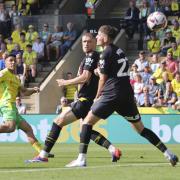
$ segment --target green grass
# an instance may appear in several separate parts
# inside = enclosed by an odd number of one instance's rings
[[[108,152],[104,149],[92,143],[89,147],[88,160],[88,164],[87,168],[71,168],[73,169],[64,168],[64,165],[68,163],[76,157],[78,153],[78,144],[58,144],[54,147],[53,152],[57,156],[53,159],[50,159],[48,163],[25,164],[24,160],[32,158],[34,152],[30,145],[26,144],[6,144],[0,143],[0,180],[35,180],[33,179],[40,180],[98,180],[134,180],[138,179],[143,180],[180,180],[180,167],[179,163],[176,167],[171,167],[167,162],[163,155],[160,152],[150,145],[123,145],[125,144],[115,145],[122,149],[123,155],[121,159],[118,163],[113,164],[110,160],[110,156]],[[180,145],[169,145],[168,147],[180,157]]]

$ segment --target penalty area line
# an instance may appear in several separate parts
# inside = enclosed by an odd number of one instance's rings
[[[25,169],[8,169],[8,168],[5,170],[1,170],[0,168],[0,173],[16,173],[35,172],[52,171],[70,170],[77,170],[100,169],[106,168],[123,167],[159,167],[160,165],[160,167],[164,166],[162,167],[169,165],[170,167],[170,164],[168,163],[128,163],[126,164],[110,165],[99,166],[95,166],[79,167],[69,168],[65,167],[53,168],[41,168]],[[35,164],[39,164],[37,163],[32,163]],[[31,168],[30,166],[29,168]]]

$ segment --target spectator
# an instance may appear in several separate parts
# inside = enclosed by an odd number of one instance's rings
[[[163,74],[167,74],[168,80],[170,80],[170,82],[173,78],[173,77],[172,73],[168,70],[167,71],[166,61],[162,61],[160,64],[160,67],[153,73],[153,77],[157,78],[156,79],[156,81],[159,85],[160,84],[163,82]]]
[[[35,40],[36,40],[38,36],[38,32],[36,31],[35,30],[33,25],[29,25],[28,28],[28,32],[27,32],[25,37],[26,41],[30,44],[33,44]]]
[[[11,38],[10,36],[7,40],[7,46],[6,44],[7,48],[7,49],[9,53],[14,49],[14,45],[15,45],[13,42],[12,36]]]
[[[149,65],[147,65],[144,67],[144,71],[140,73],[142,78],[142,81],[144,85],[148,85],[150,80],[151,74],[150,68]]]
[[[138,66],[135,64],[134,63],[131,67],[130,76],[130,81],[132,86],[133,86],[135,82],[135,78],[138,73],[137,68],[138,70]]]
[[[177,95],[179,99],[180,97],[180,72],[177,72],[174,79],[173,79],[171,83],[172,85],[173,90]]]
[[[136,6],[136,1],[132,0],[129,3],[129,8],[127,9],[125,18],[127,26],[126,28],[126,32],[130,40],[131,39],[132,39],[135,32],[136,31],[138,30],[139,19],[139,15],[140,11],[139,10]]]
[[[140,9],[139,20],[140,18],[140,31],[142,35],[144,32],[145,38],[146,41],[149,37],[149,34],[150,32],[147,26],[147,18],[150,13],[150,11],[149,4],[147,0],[143,0],[143,5]]]
[[[160,64],[158,58],[158,53],[157,55],[156,53],[152,55],[152,62],[150,66],[153,73],[159,68]]]
[[[28,41],[25,40],[25,34],[26,33],[22,32],[20,34],[19,46],[20,44],[20,49],[23,50],[23,53],[26,49],[27,44],[29,44]]]
[[[22,14],[20,15],[24,16],[30,15],[30,4],[26,1],[28,0],[21,0],[20,2],[19,0],[18,7],[18,11]]]
[[[2,59],[0,59],[0,70],[6,69],[5,68],[5,59],[7,58],[8,54],[8,52],[4,52],[2,56]]]
[[[38,36],[36,40],[33,44],[32,48],[37,54],[37,58],[38,62],[43,62],[44,60],[44,43],[42,42],[40,37]]]
[[[149,64],[148,60],[146,60],[145,52],[144,51],[140,51],[139,54],[139,58],[135,60],[134,65],[135,63],[138,67],[137,71],[139,72],[143,72],[144,71],[144,67],[147,66],[149,66]]]
[[[49,43],[51,39],[51,32],[49,30],[49,26],[46,22],[43,26],[43,30],[40,32],[39,33],[40,38],[41,36],[42,41],[45,45],[49,44]]]
[[[70,107],[68,105],[68,101],[66,97],[65,98],[64,96],[60,98],[60,104],[58,105],[57,106],[56,110],[56,114],[59,114],[66,109],[68,108],[66,107]]]
[[[148,87],[149,91],[149,94],[151,94],[154,100],[155,103],[157,100],[159,88],[159,86],[156,82],[156,79],[152,76],[151,76]]]
[[[166,63],[167,69],[171,74],[172,72],[173,77],[176,73],[177,71],[178,73],[178,66],[177,61],[174,60],[171,52],[168,52],[166,58]]]
[[[166,83],[169,82],[170,82],[169,77],[167,72],[164,72],[162,75],[162,82],[159,84],[158,97],[162,97],[161,96],[163,97],[165,93],[166,89]]]
[[[16,17],[21,15],[21,14],[18,10],[16,4],[12,4],[11,9],[9,12],[9,17],[11,18]]]
[[[139,10],[143,5],[143,0],[136,0],[136,6]]]
[[[164,55],[166,55],[169,48],[171,48],[171,44],[174,42],[176,42],[175,36],[174,38],[172,35],[172,31],[169,29],[166,30],[166,35],[164,39],[161,44],[161,51],[162,55],[166,56]]]
[[[169,49],[168,49],[167,53],[172,53],[173,59],[178,60],[180,60],[180,47],[179,49],[176,42],[174,42],[171,44],[171,48]]]
[[[180,41],[180,29],[178,19],[177,21],[176,19],[172,21],[173,27],[171,29],[173,38],[174,37],[175,37],[177,42]]]
[[[151,56],[153,53],[159,53],[161,49],[161,43],[159,39],[157,39],[155,31],[154,33],[153,31],[150,35],[150,39],[147,43],[147,48]]]
[[[144,87],[143,88],[143,93],[142,93],[138,96],[137,101],[138,106],[143,107],[150,107],[154,104],[154,100],[152,96],[149,92],[149,90],[147,86],[146,86]]]
[[[69,104],[70,103],[74,101],[75,93],[77,89],[77,86],[75,85],[68,85],[64,87],[64,95],[68,100]],[[70,72],[67,73],[67,78],[68,80],[73,78],[72,75],[72,73]]]
[[[13,42],[15,43],[19,43],[21,40],[20,35],[22,32],[26,34],[26,31],[22,29],[21,25],[20,24],[16,24],[18,25],[15,25],[15,29],[12,33],[11,37],[13,38]]]
[[[95,18],[95,4],[96,0],[86,0],[85,6],[87,10],[87,14],[89,18]]]
[[[166,34],[166,30],[167,30],[165,27],[164,29],[160,29],[160,30],[156,32],[156,36],[158,40],[159,39],[161,43],[163,41]]]
[[[142,78],[140,74],[137,74],[135,78],[136,83],[135,81],[134,86],[134,95],[137,102],[138,97],[142,92],[144,85],[142,81]]]
[[[72,22],[68,22],[67,25],[67,32],[66,30],[63,37],[64,43],[60,46],[61,48],[61,57],[63,57],[71,46],[75,40],[77,36],[77,32],[74,28],[74,24]]]
[[[150,13],[152,13],[158,11],[162,12],[162,9],[159,3],[159,0],[153,0],[155,1],[150,1],[152,2],[150,8]]]
[[[167,82],[166,85],[166,91],[164,95],[164,104],[165,106],[172,107],[172,105],[174,105],[177,100],[177,96],[175,92],[173,92],[173,90],[172,86],[170,82]]]
[[[29,0],[27,1],[30,5],[30,11],[32,15],[37,15],[38,14],[39,6],[40,6],[40,2],[39,1],[41,0]],[[46,0],[44,0],[44,1],[45,1]]]
[[[60,56],[60,45],[62,45],[63,37],[64,33],[63,31],[63,27],[58,25],[55,25],[54,27],[54,31],[55,31],[52,35],[51,37],[50,44],[49,44],[45,47],[47,47],[47,58],[49,62],[50,60],[50,56],[51,58],[50,53],[52,52],[50,52],[52,48],[55,48],[56,52],[56,60],[58,60]]]
[[[23,103],[22,105],[21,98],[20,97],[16,97],[16,107],[18,111],[19,114],[26,114],[26,107]]]
[[[24,86],[25,85],[26,75],[26,65],[23,61],[22,59],[22,55],[21,54],[17,54],[16,57],[16,73],[19,77],[21,81],[21,85]]]
[[[35,82],[36,72],[37,55],[37,53],[36,52],[32,50],[32,45],[30,44],[28,44],[26,50],[23,54],[23,60],[26,65],[27,69],[28,78],[31,82]]]
[[[171,3],[170,8],[171,6],[171,15],[174,16],[180,16],[180,6],[178,0],[172,0]]]
[[[7,51],[6,46],[6,44],[5,43],[1,43],[0,46],[0,59],[2,59],[3,52],[4,53]]]
[[[11,54],[15,55],[16,57],[17,54],[21,54],[22,55],[23,54],[23,50],[21,50],[19,45],[20,44],[16,43],[14,45],[13,51],[12,49]]]
[[[162,8],[162,12],[167,16],[171,15],[170,2],[172,0],[164,0],[159,2],[162,4],[160,4]]]
[[[13,23],[14,26],[16,24],[19,23],[20,19],[19,21],[19,16],[21,16],[21,13],[19,12],[17,7],[16,4],[14,4],[11,6],[11,10],[9,12],[9,16],[11,19]]]
[[[0,2],[0,33],[3,34],[4,37],[6,37],[10,36],[11,26],[10,20],[8,12],[5,7],[5,4],[2,2]]]

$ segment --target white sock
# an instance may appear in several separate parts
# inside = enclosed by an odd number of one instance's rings
[[[110,145],[108,149],[111,155],[112,154],[114,153],[116,148],[112,145]]]
[[[79,153],[77,160],[80,161],[85,161],[86,159],[86,154],[82,153]]]
[[[48,153],[46,151],[42,150],[41,151],[39,155],[41,158],[47,158],[48,157]]]
[[[169,150],[168,149],[164,152],[164,156],[166,157],[170,157],[174,154]]]

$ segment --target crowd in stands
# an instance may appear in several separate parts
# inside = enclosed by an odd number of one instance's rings
[[[174,109],[180,109],[180,27],[180,23],[179,19],[180,15],[180,2],[177,0],[149,0],[131,0],[129,3],[129,7],[127,10],[125,18],[127,24],[126,28],[126,32],[129,38],[132,39],[135,32],[140,33],[140,38],[143,38],[147,48],[139,52],[139,58],[135,60],[131,67],[130,78],[131,84],[134,90],[135,96],[136,101],[138,106],[143,107],[170,107]],[[146,21],[149,14],[156,11],[159,11],[164,13],[167,17],[173,16],[173,20],[169,21],[167,27],[163,29],[158,32],[152,32],[148,29]]]
[[[3,38],[3,34],[0,34],[0,70],[4,69],[4,60],[7,54],[13,54],[17,59],[18,64],[17,65],[17,72],[20,77],[23,86],[27,82],[35,82],[35,78],[37,74],[37,63],[39,63],[43,66],[49,66],[49,61],[53,59],[54,49],[55,51],[55,55],[54,60],[57,60],[63,57],[73,43],[76,38],[77,34],[74,28],[74,24],[72,22],[68,22],[66,31],[63,30],[63,27],[56,25],[54,27],[54,32],[50,32],[48,28],[49,28],[47,22],[43,26],[42,31],[38,32],[34,26],[30,24],[26,30],[22,28],[21,24],[16,24],[14,29],[11,34],[8,38]]]
[[[161,61],[159,61],[158,56],[157,54],[153,54],[152,61],[149,61],[147,57],[146,56],[144,51],[140,51],[139,56],[139,58],[134,61],[134,63],[131,68],[132,68],[130,72],[130,78],[131,84],[134,90],[135,98],[138,105],[138,106],[143,107],[167,107],[167,106],[175,109],[179,106],[180,90],[180,74],[178,64],[179,63],[172,59],[172,54],[171,52],[167,53],[167,57],[163,57]]]
[[[125,17],[126,22],[127,26],[127,32],[130,39],[133,38],[133,35],[135,31],[139,28],[141,33],[145,34],[145,38],[149,38],[150,32],[150,30],[148,29],[146,21],[149,14],[154,12],[157,11],[163,12],[167,17],[170,16],[180,16],[180,2],[177,0],[134,0],[130,0],[129,5],[129,7],[126,12]],[[140,25],[140,29],[139,27]]]
[[[139,58],[135,60],[131,68],[130,75],[130,80],[135,94],[135,98],[138,106],[151,107],[167,106],[176,109],[180,108],[180,42],[180,23],[178,19],[180,15],[180,6],[178,0],[129,0],[129,7],[125,15],[126,27],[126,32],[129,39],[132,39],[135,32],[140,33],[140,37],[143,38],[146,43],[147,50],[139,52]],[[53,33],[50,31],[48,23],[45,23],[39,32],[34,25],[30,24],[26,27],[22,27],[20,23],[17,23],[16,18],[20,16],[25,16],[33,14],[36,14],[40,7],[46,6],[50,0],[16,0],[10,9],[6,9],[5,5],[5,1],[0,1],[0,71],[6,67],[4,61],[9,53],[16,55],[17,65],[16,70],[23,86],[28,82],[34,82],[37,75],[38,74],[37,63],[41,63],[42,66],[49,66],[49,64],[52,59],[57,60],[63,57],[71,46],[77,37],[77,32],[72,22],[67,22],[67,27],[63,27],[59,24],[55,25]],[[168,24],[168,27],[158,32],[152,32],[148,29],[146,21],[149,14],[156,11],[161,11],[167,16],[175,16],[172,21]],[[78,88],[75,86],[67,86],[64,90],[64,97],[70,104],[74,99],[74,93]],[[94,7],[96,0],[87,0],[86,3],[87,10]],[[67,78],[72,78],[72,74],[67,72]],[[101,51],[101,47],[98,47],[98,51]],[[10,24],[13,24],[13,28],[11,28]]]
[[[9,54],[13,54],[16,58],[17,65],[16,70],[16,74],[19,76],[22,86],[28,86],[28,82],[35,82],[35,79],[38,73],[38,65],[41,64],[41,67],[49,66],[51,60],[56,61],[61,59],[66,53],[70,48],[77,37],[77,32],[72,22],[67,22],[67,26],[65,28],[59,24],[54,24],[54,30],[51,31],[48,23],[44,23],[42,29],[41,27],[39,32],[37,27],[31,24],[23,26],[20,20],[21,16],[29,16],[33,15],[40,14],[40,8],[47,7],[48,3],[53,3],[49,0],[17,0],[11,1],[11,6],[6,6],[7,1],[0,0],[0,70],[3,70],[5,67],[5,59]],[[76,92],[76,88],[72,87],[66,87],[64,90],[64,94],[67,98],[67,102],[71,102],[74,98],[74,89]],[[26,108],[22,105],[20,97],[17,97],[16,102],[18,109],[20,109],[20,113],[24,114],[26,112]],[[72,74],[68,73],[66,78],[72,78]],[[62,1],[59,0],[58,4]]]

